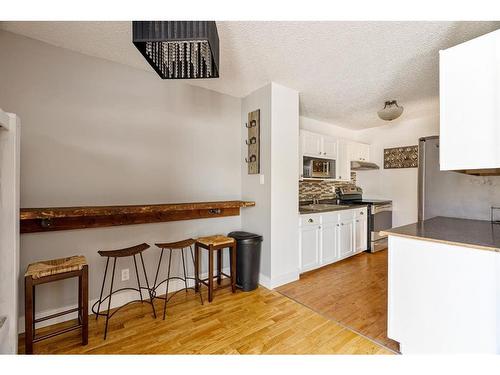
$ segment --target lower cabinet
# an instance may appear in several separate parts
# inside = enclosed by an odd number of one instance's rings
[[[309,225],[301,228],[299,235],[300,243],[300,260],[301,272],[305,272],[317,268],[320,264],[319,258],[320,256],[320,232],[321,228],[320,225]]]
[[[299,248],[300,252],[300,272],[306,272],[340,260],[356,254],[362,251],[366,250],[367,236],[367,225],[366,208],[362,208],[329,213],[306,215],[300,215],[299,234],[300,244]]]

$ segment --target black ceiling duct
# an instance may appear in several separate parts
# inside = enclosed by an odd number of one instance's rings
[[[133,43],[162,79],[182,79],[219,78],[219,40],[215,21],[133,21]]]

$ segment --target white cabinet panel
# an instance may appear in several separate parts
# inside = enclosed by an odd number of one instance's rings
[[[485,35],[440,52],[440,170],[446,170],[500,168],[500,104],[500,30]]]
[[[338,159],[336,161],[336,179],[343,181],[350,181],[351,168],[350,164],[349,155],[349,145],[347,141],[339,141]]]
[[[322,153],[324,157],[332,159],[337,159],[338,153],[338,140],[335,138],[326,136],[322,136]]]
[[[320,225],[311,225],[309,226],[305,226],[300,229],[300,271],[305,272],[317,268],[320,264],[319,260],[320,244]]]
[[[362,143],[354,142],[349,142],[348,147],[349,148],[348,153],[349,161],[370,161],[370,145]]]
[[[338,240],[339,258],[341,259],[349,256],[354,254],[354,245],[355,237],[354,239],[355,231],[354,219],[350,218],[352,219],[346,220],[341,220],[340,222]]]
[[[321,239],[322,237],[321,246],[321,264],[326,265],[332,263],[338,259],[337,248],[338,223],[335,219],[335,221],[324,224],[322,224],[321,229]]]
[[[322,136],[318,134],[310,132],[304,131],[300,132],[302,154],[310,156],[322,156],[323,152],[322,151]]]
[[[355,222],[355,246],[356,252],[361,252],[367,250],[367,219],[366,214],[356,217]]]

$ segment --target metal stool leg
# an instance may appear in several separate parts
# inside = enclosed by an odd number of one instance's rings
[[[169,258],[167,275],[166,286],[166,291],[164,304],[163,315],[163,320],[165,320],[166,316],[166,308],[168,300],[169,281],[170,279],[171,264],[172,254],[172,249],[169,249]]]
[[[145,278],[146,284],[149,294],[150,298],[150,302],[152,307],[154,317],[156,320],[156,313],[154,305],[153,296],[151,288],[150,288],[148,280],[146,271],[142,254],[142,253],[143,252],[139,253]]]
[[[101,289],[100,294],[97,311],[96,316],[96,320],[98,320],[102,298],[104,288],[105,284],[108,267],[109,261],[109,257],[107,257],[107,259],[105,269],[102,286]]]
[[[184,253],[184,248],[182,248],[181,251],[181,255],[183,267],[184,277],[185,288],[185,292],[188,293],[187,275],[186,268]]]
[[[133,258],[135,269],[137,282],[138,286],[138,290],[140,297],[141,303],[143,302],[142,293],[139,276],[136,259],[136,257],[134,253]]]
[[[105,329],[104,336],[104,340],[106,339],[107,335],[108,325],[110,314],[111,298],[112,300],[113,287],[115,271],[116,263],[117,258],[114,258],[113,265],[112,275],[110,287],[110,291],[108,304],[108,308],[106,318]]]
[[[155,297],[156,295],[157,282],[160,268],[163,254],[164,250],[162,247],[160,254],[160,256],[156,272],[155,277],[154,283],[153,285],[153,289],[155,293]]]

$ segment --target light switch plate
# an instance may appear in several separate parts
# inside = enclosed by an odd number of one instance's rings
[[[260,180],[259,180],[261,185],[264,185],[264,180],[265,182],[264,178],[264,174],[260,174],[259,176]]]

